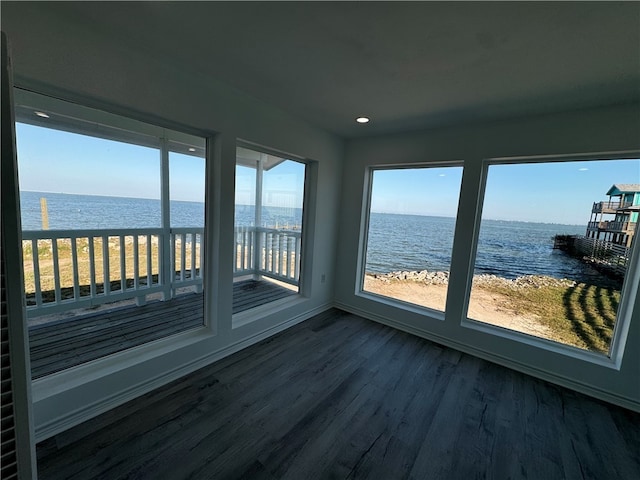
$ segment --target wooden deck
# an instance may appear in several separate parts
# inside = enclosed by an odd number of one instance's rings
[[[167,302],[154,301],[140,307],[134,306],[121,307],[105,312],[51,322],[29,328],[32,378],[37,378],[111,354],[202,325],[203,321],[203,294],[184,294]],[[295,292],[267,281],[244,280],[233,284],[233,314],[295,294]]]
[[[374,480],[427,479],[640,479],[640,415],[353,315],[334,310],[322,314],[38,444],[38,473],[40,480],[131,479],[370,479]]]

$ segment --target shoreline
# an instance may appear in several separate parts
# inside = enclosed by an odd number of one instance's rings
[[[492,274],[477,274],[473,276],[473,285],[484,286],[500,286],[515,289],[527,287],[533,287],[537,288],[546,287],[572,287],[579,283],[578,281],[565,278],[561,279],[545,275],[526,275],[511,279]],[[450,272],[446,271],[433,271],[424,270],[420,271],[394,271],[383,274],[366,272],[364,276],[384,282],[405,281],[419,282],[429,285],[448,285]]]
[[[510,279],[489,274],[474,275],[465,316],[470,319],[587,350],[606,353],[610,344],[620,293],[620,286],[615,287],[608,278],[603,278],[600,282],[584,283],[579,280],[562,279],[541,275],[528,275]],[[367,273],[364,277],[363,288],[364,292],[444,312],[447,302],[449,271],[396,271],[383,274]]]

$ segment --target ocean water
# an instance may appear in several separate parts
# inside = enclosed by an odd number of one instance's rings
[[[161,224],[161,206],[159,200],[100,196],[62,194],[24,191],[20,193],[22,229],[27,230],[42,230],[42,223],[40,199],[46,197],[49,225],[49,229],[111,229],[134,228],[159,228]],[[195,202],[182,202],[172,201],[171,206],[171,224],[175,227],[204,226],[204,204]]]
[[[483,220],[478,240],[478,249],[476,257],[476,274],[492,274],[508,278],[514,278],[525,275],[547,275],[559,278],[583,278],[595,274],[593,270],[581,262],[553,248],[555,234],[581,235],[585,233],[586,226],[535,223],[508,221]],[[367,250],[366,271],[372,273],[387,273],[391,271],[449,271],[451,260],[455,218],[426,216],[371,213]]]
[[[553,248],[553,237],[557,234],[585,234],[586,226],[484,220],[481,227],[476,260],[476,273],[494,274],[508,278],[531,274],[549,275],[559,278],[580,278],[594,273],[581,262]],[[372,273],[384,273],[401,270],[449,271],[454,229],[454,218],[372,213],[368,238],[366,271]],[[24,230],[38,230],[42,228],[40,206],[41,196],[47,199],[50,229],[91,229],[160,228],[160,200],[29,192],[21,192],[22,226]],[[204,223],[204,203],[171,201],[171,223],[173,227],[202,227]],[[302,210],[297,208],[263,207],[262,226],[296,228],[302,224]],[[237,205],[235,214],[237,225],[248,226],[255,225],[254,206]]]
[[[42,230],[42,221],[40,199],[46,197],[49,223],[49,229],[112,229],[135,228],[159,228],[161,224],[161,205],[160,200],[86,195],[77,195],[23,191],[20,196],[21,200],[21,218],[23,230]],[[171,227],[204,227],[204,202],[170,201],[170,208]],[[299,227],[302,221],[302,209],[275,207],[263,207],[262,216],[262,226]],[[255,222],[255,206],[237,205],[236,210],[236,224],[242,226],[253,226]]]

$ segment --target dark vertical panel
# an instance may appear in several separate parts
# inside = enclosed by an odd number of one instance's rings
[[[15,144],[15,128],[12,97],[12,76],[6,35],[2,32],[2,40],[1,137],[1,231],[0,253],[2,266],[2,311],[1,330],[2,334],[1,397],[1,446],[2,450],[0,460],[2,478],[35,478],[35,450],[32,440],[32,431],[30,413],[30,391],[29,364],[24,309],[20,238],[20,228],[17,166]]]
[[[13,398],[13,384],[11,372],[11,351],[9,341],[8,316],[6,298],[6,283],[4,253],[4,248],[2,248],[1,257],[1,267],[2,271],[1,280],[1,375],[0,386],[1,398],[0,402],[1,420],[1,431],[0,474],[1,478],[9,480],[17,477],[16,437]]]

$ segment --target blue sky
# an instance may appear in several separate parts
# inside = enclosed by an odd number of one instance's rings
[[[423,215],[444,216],[452,217],[456,215],[463,168],[461,167],[443,167],[439,168],[422,168],[379,170],[374,171],[371,201],[371,211],[381,213],[393,213]]]
[[[640,160],[597,161],[578,162],[553,162],[534,164],[506,165],[493,165],[489,167],[482,218],[490,219],[586,225],[589,220],[593,202],[607,199],[606,193],[614,183],[640,183]],[[436,168],[375,170],[372,193],[372,212],[445,216],[455,216],[457,208],[462,172],[461,166]]]
[[[16,127],[20,190],[60,193],[160,199],[160,152],[155,149],[18,123]],[[204,202],[205,164],[204,159],[171,152],[169,159],[170,167],[170,197],[175,200]]]
[[[264,171],[263,178],[263,205],[268,206],[274,206],[302,208],[304,188],[305,164],[287,159],[269,170]],[[236,169],[236,184],[235,203],[241,205],[255,205],[256,169],[238,165]]]
[[[160,160],[159,151],[155,149],[18,123],[17,128],[17,140],[19,164],[19,178],[21,190],[59,193],[160,199]],[[205,161],[201,158],[171,152],[169,157],[170,175],[170,195],[172,200],[204,202]],[[301,207],[304,181],[304,165],[294,161],[286,161],[265,172],[263,188],[264,192],[276,192],[294,195]],[[255,170],[239,166],[237,199],[239,203],[253,204],[255,193]],[[266,205],[277,203],[277,198],[272,195],[272,202],[266,201]]]
[[[17,123],[17,135],[20,189],[30,191],[159,199],[160,193],[159,152],[153,149]],[[572,224],[585,224],[589,219],[592,202],[606,199],[606,192],[613,183],[640,183],[640,160],[618,160],[614,161],[562,162],[538,164],[496,165],[490,166],[482,218]],[[456,216],[463,167],[436,168],[375,170],[372,196],[372,212],[426,215]],[[170,157],[171,199],[187,201],[204,201],[204,159],[172,153]],[[265,174],[265,190],[296,193],[301,196],[304,177],[304,165],[289,160]],[[255,178],[248,169],[238,167],[236,202],[245,204],[253,195]]]

